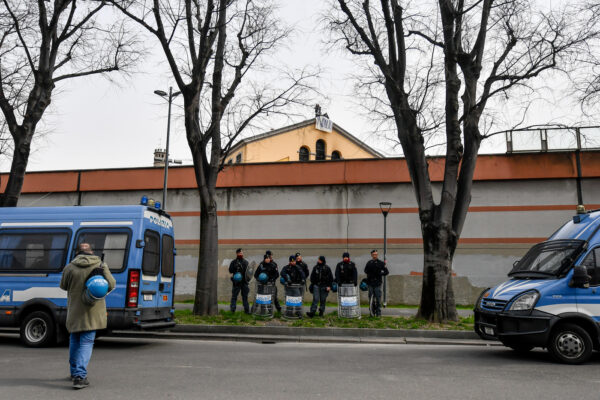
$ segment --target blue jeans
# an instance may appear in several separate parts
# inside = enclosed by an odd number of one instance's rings
[[[91,357],[96,331],[85,331],[83,332],[70,333],[69,359],[71,376],[74,377],[87,378],[87,367]]]
[[[313,291],[313,301],[310,310],[311,313],[315,313],[317,309],[317,305],[319,305],[319,311],[324,313],[326,305],[326,300],[329,294],[326,286],[320,287],[314,284]]]

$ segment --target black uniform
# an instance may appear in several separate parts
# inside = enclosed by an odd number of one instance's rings
[[[248,261],[242,258],[241,259],[236,257],[230,264],[229,271],[232,275],[232,294],[230,306],[230,311],[235,312],[236,308],[237,298],[241,290],[244,311],[247,313],[251,312],[248,301],[249,288],[246,279],[246,271],[248,267]],[[241,282],[237,282],[233,281],[233,274],[240,272],[242,276]]]
[[[389,271],[386,266],[384,262],[378,259],[374,260],[372,259],[368,261],[365,267],[364,272],[367,276],[367,284],[370,286],[380,286],[382,283],[382,277],[388,275]]]
[[[279,272],[278,271],[277,266],[274,262],[266,263],[263,260],[259,265],[254,274],[254,278],[258,280],[258,277],[261,273],[265,272],[268,278],[267,281],[273,283],[276,281],[279,276]]]
[[[268,278],[267,282],[275,284],[278,277],[279,277],[279,273],[277,268],[277,264],[274,262],[266,263],[263,261],[258,267],[255,272],[254,276],[258,281],[258,277],[262,272],[266,273]],[[274,288],[273,302],[277,310],[281,312],[281,306],[280,306],[277,294],[277,286],[275,285]]]
[[[384,262],[378,259],[374,260],[367,261],[364,271],[367,276],[366,281],[368,285],[369,300],[373,296],[375,301],[374,309],[375,315],[380,316],[381,314],[381,291],[382,277],[388,275],[389,271]]]
[[[297,261],[297,263],[296,265],[300,267],[302,270],[306,279],[310,276],[308,267],[306,263],[302,261]]]
[[[353,284],[355,287],[357,284],[357,270],[354,262],[350,261],[347,263],[343,262],[338,263],[336,267],[335,274],[335,280],[339,285],[344,284]]]
[[[281,275],[285,279],[287,283],[298,284],[302,284],[305,282],[306,276],[300,266],[289,264],[282,268]]]
[[[329,293],[326,288],[331,288],[333,281],[333,275],[329,266],[323,263],[317,263],[313,268],[310,277],[311,284],[313,285],[313,301],[308,316],[313,317],[317,309],[317,304],[319,307],[319,315],[323,315],[326,305],[326,300]]]

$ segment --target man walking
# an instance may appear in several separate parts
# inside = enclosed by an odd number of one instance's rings
[[[230,305],[230,310],[232,313],[236,311],[237,298],[241,290],[241,292],[243,305],[245,314],[250,314],[250,309],[248,301],[249,287],[246,278],[246,273],[248,266],[248,261],[244,257],[243,250],[239,247],[236,251],[236,257],[230,264],[229,269],[229,273],[233,275],[231,276],[232,284],[232,293]]]
[[[381,293],[382,277],[388,275],[389,271],[384,262],[378,259],[378,254],[377,250],[372,250],[371,255],[372,259],[368,261],[363,272],[367,275],[366,281],[368,286],[368,295],[370,300],[374,296],[374,311],[375,316],[381,316]]]
[[[335,272],[335,280],[338,285],[347,284],[357,285],[357,270],[354,262],[350,261],[350,256],[348,252],[343,252],[343,260],[337,264]]]
[[[96,268],[100,268],[104,277],[108,283],[108,292],[115,288],[116,283],[108,267],[98,256],[94,255],[91,246],[87,243],[82,243],[77,246],[77,255],[70,264],[64,268],[60,285],[62,289],[67,291],[68,298],[67,303],[67,314],[66,327],[70,335],[69,358],[71,377],[73,381],[73,388],[80,389],[87,387],[89,383],[87,376],[87,366],[91,357],[96,331],[107,327],[107,312],[104,298],[97,300],[90,305],[86,304],[83,299],[86,281]]]
[[[307,314],[310,318],[314,317],[317,308],[317,304],[319,304],[319,316],[323,316],[326,305],[326,300],[331,289],[333,281],[333,276],[330,267],[326,264],[326,260],[324,256],[319,256],[317,264],[313,267],[312,272],[310,277],[311,285],[313,288],[313,301],[310,310]]]

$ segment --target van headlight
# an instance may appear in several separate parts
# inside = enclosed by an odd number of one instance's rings
[[[482,300],[484,297],[488,297],[490,292],[491,288],[486,288],[488,289],[483,290],[479,296],[475,304],[475,309],[477,310],[481,309],[481,304]]]
[[[508,311],[522,311],[531,310],[534,306],[539,298],[539,292],[535,291],[531,291],[523,294],[517,297],[512,303]]]

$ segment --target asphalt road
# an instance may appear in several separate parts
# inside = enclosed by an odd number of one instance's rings
[[[261,399],[478,399],[598,399],[600,394],[600,354],[595,354],[591,362],[582,366],[568,366],[553,363],[545,351],[536,351],[524,357],[502,347],[425,345],[317,344],[280,343],[274,344],[180,340],[143,340],[108,338],[98,339],[89,370],[90,387],[79,391],[71,390],[67,365],[68,349],[64,347],[33,349],[22,347],[14,335],[0,335],[0,399],[7,399],[129,399]]]

